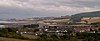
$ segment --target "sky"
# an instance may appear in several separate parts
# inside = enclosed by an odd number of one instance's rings
[[[82,12],[89,12],[96,11],[100,11],[100,0],[0,0],[0,18],[24,18],[35,17],[39,17],[54,16],[58,16],[71,15],[76,14]]]

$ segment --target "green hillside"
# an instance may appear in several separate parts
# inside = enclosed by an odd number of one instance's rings
[[[100,17],[100,11],[95,11],[93,12],[85,12],[76,14],[71,16],[72,20],[76,21],[80,21],[80,18],[85,17]]]

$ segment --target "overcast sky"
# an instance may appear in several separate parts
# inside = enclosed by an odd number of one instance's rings
[[[0,0],[0,18],[21,18],[32,17],[36,17],[51,16],[58,16],[67,15],[71,15],[82,12],[85,12],[98,11],[100,10],[100,0]]]

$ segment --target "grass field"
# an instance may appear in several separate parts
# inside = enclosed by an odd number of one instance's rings
[[[22,36],[23,36],[30,39],[37,39],[38,37],[38,36],[26,34],[22,34]]]
[[[0,41],[29,41],[27,40],[23,40],[11,38],[0,37]]]
[[[30,41],[28,40],[24,40],[11,38],[0,37],[0,41]],[[30,39],[34,39],[39,38],[37,36],[25,34],[22,34],[22,36],[23,36]]]

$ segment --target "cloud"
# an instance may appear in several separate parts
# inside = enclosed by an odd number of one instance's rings
[[[100,1],[98,0],[0,0],[0,15],[2,15],[12,18],[10,17],[11,14],[14,18],[16,16],[17,17],[27,17],[42,16],[56,16],[67,15],[71,15],[76,13],[85,12],[93,11],[100,10]],[[9,13],[10,15],[8,15]],[[4,16],[0,16],[2,17]]]

